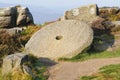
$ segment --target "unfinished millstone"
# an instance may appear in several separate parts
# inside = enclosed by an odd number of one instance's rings
[[[90,26],[83,22],[82,22],[75,20],[67,20],[63,21],[59,21],[48,25],[44,27],[40,30],[34,34],[25,46],[25,48],[27,52],[32,54],[38,57],[40,57],[52,59],[57,59],[62,57],[69,58],[70,58],[80,53],[85,49],[92,43],[93,37],[93,32]]]
[[[65,12],[63,17],[61,17],[61,20],[78,20],[88,22],[92,22],[90,21],[94,20],[98,18],[98,8],[96,4],[94,4],[90,5],[84,6],[70,10],[68,10]]]

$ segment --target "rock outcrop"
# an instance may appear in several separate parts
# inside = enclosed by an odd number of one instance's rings
[[[32,15],[27,7],[17,6],[14,7],[0,8],[0,28],[9,28],[17,26],[25,26],[30,24],[34,24],[33,18]]]
[[[13,72],[15,71],[19,71],[23,72],[23,70],[25,74],[33,75],[32,74],[31,69],[25,65],[24,64],[28,62],[28,55],[26,55],[22,53],[18,53],[16,54],[8,55],[7,57],[3,59],[2,73],[2,76],[8,75]],[[25,66],[26,66],[26,67],[25,68]],[[27,71],[26,72],[26,70],[27,70]],[[29,70],[29,71],[28,72],[28,70]]]
[[[23,25],[33,24],[33,19],[32,15],[27,7],[17,7],[17,12],[18,14],[16,24],[18,26],[25,26]]]
[[[90,26],[83,22],[82,22],[75,20],[67,20],[63,21],[59,21],[48,25],[44,27],[40,30],[34,34],[25,46],[26,51],[38,57],[48,58],[53,59],[57,59],[62,57],[66,58],[70,58],[74,56],[75,56],[80,53],[85,49],[92,43],[93,37],[93,32]]]
[[[64,14],[65,15],[58,20],[62,20],[60,21],[65,20],[78,20],[86,22],[93,28],[95,36],[96,35],[101,35],[107,33],[109,33],[111,31],[118,31],[119,29],[118,21],[120,20],[120,9],[117,7],[106,7],[98,8],[96,4],[92,4],[92,5],[83,6],[81,7],[66,11]]]
[[[116,7],[101,7],[103,8],[99,8],[99,16],[107,20],[108,21],[115,21],[120,20],[120,8]]]
[[[70,10],[65,12],[63,18],[62,16],[61,20],[79,20],[87,22],[91,22],[91,20],[96,19],[98,14],[98,8],[96,4],[91,4],[93,5],[84,6]]]
[[[16,24],[14,23],[16,23],[17,11],[15,7],[10,7],[6,8],[0,8],[0,27],[8,27],[9,28],[13,26],[13,28]]]

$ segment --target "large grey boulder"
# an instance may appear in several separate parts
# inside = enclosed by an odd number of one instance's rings
[[[81,7],[70,10],[69,10],[65,12],[63,18],[62,16],[61,20],[79,20],[87,22],[91,22],[89,21],[96,19],[98,14],[98,8],[96,4],[92,4],[92,5],[83,6]]]
[[[26,51],[38,57],[49,58],[54,60],[55,59],[62,58],[60,57],[70,58],[80,53],[85,49],[92,43],[93,37],[93,32],[90,26],[83,22],[82,22],[75,20],[67,20],[63,21],[59,21],[48,25],[44,27],[40,30],[34,34],[25,46]]]
[[[0,8],[0,28],[9,28],[17,26],[25,26],[30,24],[34,24],[33,18],[32,15],[27,7],[17,6],[13,7]]]
[[[33,24],[34,20],[33,22],[33,18],[32,15],[27,7],[17,7],[17,14],[18,12],[17,23],[16,22],[17,26],[21,26],[24,25],[22,26],[29,24]]]
[[[23,69],[22,68],[24,63],[28,62],[28,55],[22,53],[19,53],[15,54],[9,55],[3,59],[2,73],[3,77],[4,75],[8,75],[8,74],[13,72],[16,71],[22,71]]]
[[[16,21],[15,23],[16,19],[16,14],[17,16],[16,8],[14,7],[9,7],[7,8],[0,8],[0,27],[9,27],[9,28],[13,26],[15,26],[15,25]]]

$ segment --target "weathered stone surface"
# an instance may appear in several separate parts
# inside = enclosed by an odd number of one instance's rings
[[[15,15],[15,7],[9,7],[5,8],[0,8],[0,16],[8,16]]]
[[[33,24],[33,18],[31,13],[30,13],[28,8],[26,7],[17,7],[18,15],[17,21],[17,25],[20,26],[29,24]]]
[[[0,31],[5,31],[11,35],[15,35],[18,34],[19,35],[22,31],[26,29],[26,27],[15,27],[13,28],[6,29],[4,28],[0,29]]]
[[[15,23],[17,13],[16,12],[16,8],[14,7],[10,7],[6,8],[0,8],[0,27],[9,27],[10,29],[11,26],[15,26],[16,21]]]
[[[62,16],[61,20],[72,20],[70,19],[75,20],[79,20],[83,21],[88,22],[92,20],[97,17],[98,13],[98,8],[96,4],[92,4],[94,5],[82,6],[83,7],[73,9],[65,12],[63,18]]]
[[[63,57],[70,58],[80,53],[92,43],[93,37],[93,32],[90,26],[83,22],[82,22],[75,20],[66,20],[64,21],[59,21],[48,25],[40,30],[34,34],[25,46],[26,51],[38,57],[41,57],[53,59],[57,59]]]
[[[32,15],[27,7],[16,6],[14,7],[0,8],[0,28],[9,28],[17,26],[25,26],[30,24],[34,24],[33,18]]]
[[[0,17],[0,27],[4,27],[2,26],[7,27],[10,25],[11,25],[11,17]]]
[[[22,70],[22,67],[23,63],[24,63],[28,61],[28,56],[24,54],[21,53],[9,55],[5,58],[3,60],[2,73],[3,76],[8,74],[11,73],[13,72],[11,71],[18,70]]]
[[[92,22],[91,21],[91,26],[94,30],[95,27],[95,29],[104,30],[105,28],[103,24],[105,21],[103,18],[99,18],[97,19]]]
[[[26,65],[21,66],[23,67],[23,72],[28,75],[30,75],[34,77],[33,73],[31,69],[31,68]]]

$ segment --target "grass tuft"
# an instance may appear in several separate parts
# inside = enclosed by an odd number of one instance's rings
[[[120,64],[116,64],[118,65],[113,65],[105,66],[99,69],[101,70],[97,73],[90,76],[83,76],[79,79],[82,80],[120,80],[120,75],[119,77],[120,73]]]
[[[99,52],[93,51],[89,51],[85,53],[78,54],[78,55],[72,58],[61,58],[58,60],[72,61],[84,61],[90,59],[103,58],[109,58],[120,57],[120,49],[119,49],[115,51],[107,51]]]

